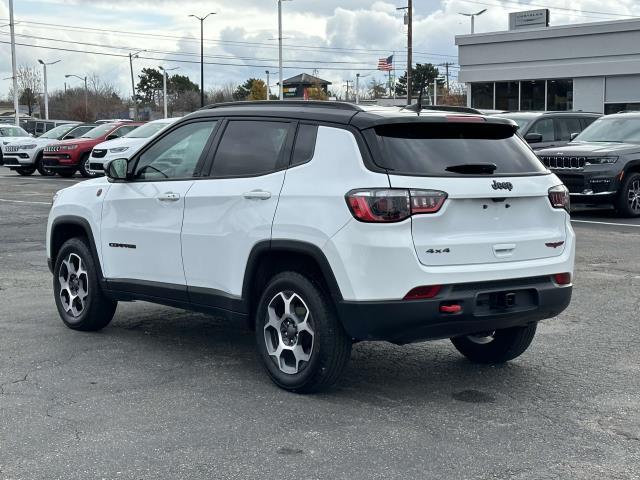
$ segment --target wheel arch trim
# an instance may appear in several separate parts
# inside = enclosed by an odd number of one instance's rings
[[[100,282],[104,281],[104,276],[103,274],[92,228],[89,221],[82,217],[74,215],[63,215],[58,217],[52,222],[50,238],[48,240],[51,254],[51,258],[48,259],[48,263],[49,267],[52,272],[55,265],[59,248],[56,251],[54,241],[58,229],[62,228],[66,225],[72,225],[80,228],[84,231],[88,241],[90,250],[93,256],[94,262],[97,268],[97,275]]]

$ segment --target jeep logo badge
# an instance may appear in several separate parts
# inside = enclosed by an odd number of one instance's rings
[[[494,180],[492,185],[491,185],[494,190],[500,190],[502,189],[512,191],[513,187],[512,183],[508,182],[498,182]]]

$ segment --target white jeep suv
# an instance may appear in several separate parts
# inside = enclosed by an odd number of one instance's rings
[[[395,108],[369,108],[334,102],[248,102],[213,106],[187,116],[159,134],[129,159],[115,159],[106,166],[107,177],[82,182],[57,193],[49,218],[46,243],[57,308],[66,326],[78,330],[100,330],[111,321],[118,301],[141,300],[212,313],[248,323],[255,331],[258,350],[269,375],[281,388],[301,392],[317,391],[335,382],[349,358],[353,341],[384,340],[399,344],[450,337],[455,347],[473,362],[505,362],[522,354],[533,340],[538,320],[556,316],[568,306],[571,298],[575,240],[568,213],[569,193],[556,176],[547,170],[516,132],[516,124],[507,119],[441,112],[419,112]]]

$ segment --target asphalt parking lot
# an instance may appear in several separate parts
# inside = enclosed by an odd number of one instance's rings
[[[79,180],[19,176],[0,170],[0,479],[157,479],[161,478],[316,479],[640,479],[640,298],[640,220],[619,220],[606,210],[581,210],[573,216],[578,239],[576,281],[572,306],[559,317],[541,323],[532,347],[520,358],[505,366],[476,366],[463,359],[446,340],[401,347],[383,343],[364,343],[354,346],[352,360],[340,383],[328,393],[310,396],[291,395],[273,386],[259,364],[251,333],[208,316],[142,303],[120,304],[113,323],[100,333],[77,333],[64,327],[55,309],[45,255],[44,238],[51,193]]]

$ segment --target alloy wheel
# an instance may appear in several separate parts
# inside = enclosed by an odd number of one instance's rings
[[[264,328],[264,336],[267,352],[273,361],[283,373],[294,375],[300,372],[308,365],[313,351],[315,336],[313,326],[313,318],[306,303],[297,293],[290,291],[283,291],[276,294],[268,304],[266,322]]]
[[[85,310],[89,293],[88,280],[88,273],[80,257],[74,253],[70,253],[68,257],[62,261],[58,277],[60,288],[59,294],[62,306],[65,312],[74,318],[80,317]]]
[[[632,183],[629,188],[628,193],[628,201],[630,209],[635,213],[640,213],[640,179],[635,179]]]
[[[490,343],[495,339],[495,331],[490,332],[485,332],[473,335],[468,335],[467,337],[470,342],[477,344],[482,345]]]

